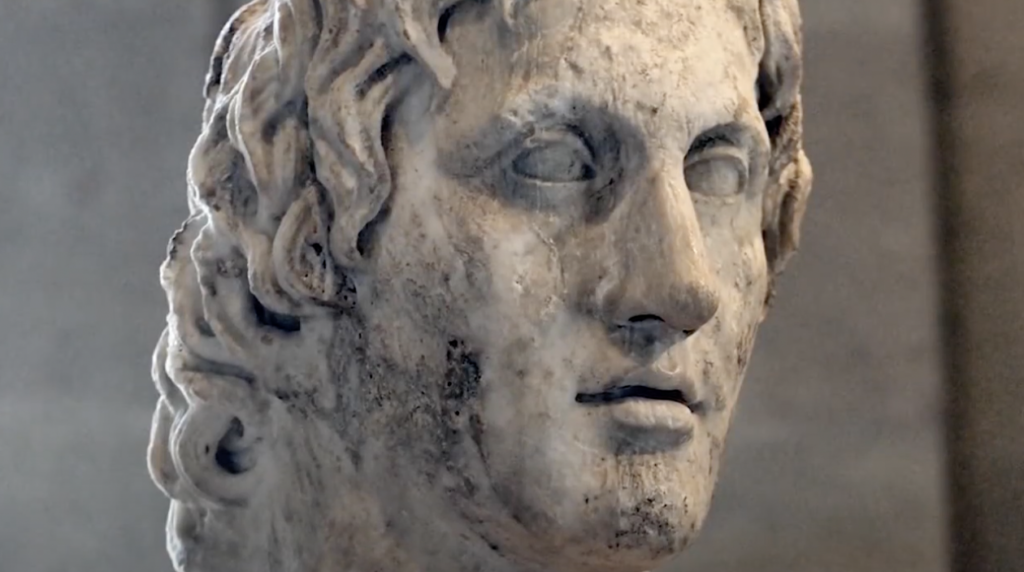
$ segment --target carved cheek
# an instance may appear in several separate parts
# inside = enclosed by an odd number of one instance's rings
[[[733,358],[724,364],[736,379],[735,385],[732,389],[734,399],[752,352],[757,332],[763,316],[763,308],[767,287],[767,265],[761,240],[752,240],[738,248],[736,259],[730,264],[731,272],[727,279],[732,285],[729,305],[732,309],[729,316],[722,316],[730,321],[729,330],[730,342],[729,347],[733,348]]]
[[[756,315],[756,324],[760,323],[763,319],[769,279],[768,263],[766,258],[763,240],[759,235],[741,247],[741,257],[739,265],[740,277],[736,282],[744,305],[744,311]]]
[[[505,307],[506,319],[513,322],[527,322],[536,326],[548,320],[561,297],[564,288],[560,260],[556,247],[546,240],[534,226],[514,224],[493,232],[487,238],[487,256],[491,271],[491,290],[493,301]]]

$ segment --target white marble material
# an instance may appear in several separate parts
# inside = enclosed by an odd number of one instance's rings
[[[173,239],[161,276],[172,311],[153,362],[160,398],[150,446],[150,473],[172,501],[168,532],[174,566],[188,572],[518,571],[640,571],[660,565],[694,539],[708,511],[723,444],[758,327],[766,312],[773,281],[796,246],[812,175],[801,145],[800,22],[795,0],[503,0],[261,0],[240,9],[222,33],[207,80],[204,128],[189,163],[190,217]]]

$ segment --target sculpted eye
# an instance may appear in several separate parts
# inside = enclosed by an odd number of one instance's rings
[[[511,168],[515,175],[536,182],[559,184],[576,183],[590,181],[595,177],[592,154],[582,140],[576,135],[568,133],[538,135],[528,142],[525,149],[512,161]]]
[[[740,194],[746,190],[749,174],[749,168],[745,155],[737,148],[725,145],[700,148],[693,151],[687,156],[684,167],[684,173],[687,186],[691,192],[712,196],[725,197]]]

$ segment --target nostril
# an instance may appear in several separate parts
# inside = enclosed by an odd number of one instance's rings
[[[639,324],[649,322],[664,323],[664,320],[658,316],[653,314],[643,314],[630,317],[627,321],[631,324]]]
[[[659,316],[654,314],[639,314],[628,318],[622,326],[631,329],[638,328],[644,330],[659,331],[667,335],[672,331],[670,324],[665,320]],[[677,333],[681,333],[685,338],[691,337],[696,333],[697,329],[686,329],[682,330],[676,330]]]

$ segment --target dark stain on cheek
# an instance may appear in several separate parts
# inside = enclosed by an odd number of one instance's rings
[[[446,361],[447,365],[444,385],[442,393],[443,408],[447,408],[456,417],[462,416],[461,405],[474,399],[479,395],[480,375],[479,358],[475,353],[467,350],[464,341],[453,339],[448,342],[446,350]]]
[[[451,339],[446,344],[446,367],[443,385],[440,389],[440,405],[441,425],[443,434],[440,439],[442,459],[452,474],[466,474],[459,468],[467,462],[465,458],[467,435],[479,449],[483,426],[483,422],[478,410],[481,373],[478,354],[469,349],[463,340]],[[468,478],[462,478],[460,490],[452,492],[471,498],[478,492],[476,486]]]

